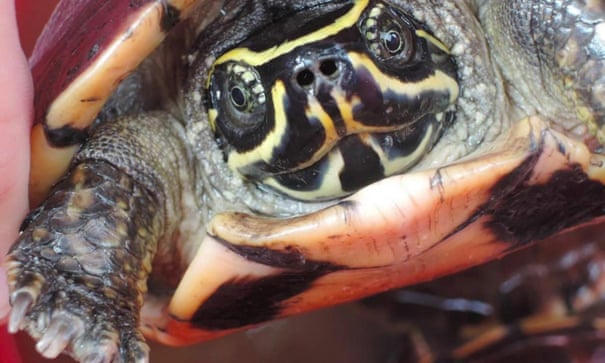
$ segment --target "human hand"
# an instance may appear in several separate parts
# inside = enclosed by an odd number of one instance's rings
[[[29,163],[29,131],[31,126],[32,110],[32,85],[30,71],[19,42],[17,24],[15,14],[15,5],[13,0],[0,0],[0,33],[0,52],[2,56],[0,64],[0,256],[2,260],[17,236],[19,226],[27,210],[27,194]],[[4,321],[9,310],[8,297],[5,269],[0,267],[0,324]]]

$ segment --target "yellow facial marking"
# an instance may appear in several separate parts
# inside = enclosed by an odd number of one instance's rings
[[[353,109],[362,103],[358,96],[353,96],[349,102],[345,96],[346,93],[340,88],[334,88],[331,93],[331,94],[337,105],[346,127],[347,134],[352,134],[362,132],[370,132],[383,130],[386,127],[377,127],[366,125],[356,120],[353,115]],[[392,126],[387,127],[391,130]]]
[[[346,194],[342,189],[339,176],[345,164],[340,150],[337,148],[329,152],[327,156],[329,165],[326,169],[327,171],[322,180],[321,184],[317,189],[311,190],[295,190],[288,188],[286,188],[271,177],[263,180],[263,183],[277,190],[287,194],[295,198],[302,200],[319,200],[323,199],[327,196],[331,196],[341,194]]]
[[[397,79],[382,72],[368,56],[364,54],[351,52],[349,56],[354,67],[358,69],[364,66],[374,77],[374,82],[382,87],[382,93],[384,94],[390,90],[398,94],[404,94],[410,97],[420,96],[423,92],[432,91],[447,91],[450,95],[450,103],[454,103],[458,97],[459,91],[459,87],[457,81],[442,71],[436,70],[434,74],[418,82],[404,83]]]
[[[428,42],[432,43],[434,45],[442,51],[447,54],[451,54],[449,49],[439,40],[430,34],[423,30],[419,29],[417,30],[416,31],[416,35],[419,37],[423,38]]]
[[[274,116],[275,123],[274,127],[267,135],[261,144],[251,151],[243,153],[231,152],[228,158],[228,163],[231,168],[235,170],[263,159],[265,161],[271,160],[275,146],[280,144],[275,140],[281,140],[287,128],[287,114],[284,108],[283,100],[286,93],[286,88],[283,80],[277,80],[271,91],[272,95],[274,110]]]
[[[335,20],[332,24],[317,30],[299,38],[276,46],[261,52],[255,52],[247,48],[237,48],[227,52],[216,60],[215,66],[230,61],[241,61],[253,66],[259,66],[271,60],[287,54],[296,48],[306,44],[316,42],[322,39],[335,35],[343,29],[354,26],[369,3],[369,0],[357,0],[349,12]]]
[[[211,107],[208,111],[208,120],[211,128],[215,133],[216,129],[216,120],[218,116],[218,112],[216,109],[212,108]]]
[[[310,100],[306,109],[306,116],[308,120],[315,118],[321,123],[325,133],[325,138],[321,147],[317,150],[312,158],[300,166],[301,169],[311,165],[318,159],[317,155],[324,155],[329,150],[338,142],[340,138],[338,134],[332,118],[327,114],[317,99],[314,98]]]
[[[394,175],[414,164],[415,161],[421,158],[427,148],[428,148],[434,133],[434,126],[430,124],[428,131],[426,131],[421,142],[415,150],[415,151],[410,154],[390,159],[386,154],[382,148],[370,134],[365,134],[361,135],[361,139],[374,150],[381,160],[381,164],[384,168],[384,175]]]

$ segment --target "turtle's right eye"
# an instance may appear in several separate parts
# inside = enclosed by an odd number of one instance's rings
[[[400,65],[407,63],[413,60],[416,52],[416,39],[413,25],[408,20],[406,17],[396,13],[382,4],[378,4],[368,11],[366,16],[360,22],[358,26],[361,33],[365,39],[368,49],[377,59]]]
[[[250,149],[258,144],[260,132],[266,123],[266,102],[265,89],[261,81],[260,76],[254,67],[238,62],[227,62],[216,67],[211,75],[209,86],[209,109],[213,110],[213,115],[210,116],[210,124],[215,133],[226,141],[226,144],[238,150]]]

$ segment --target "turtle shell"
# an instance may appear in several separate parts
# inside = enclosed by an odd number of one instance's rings
[[[190,13],[193,7],[199,6],[198,12],[213,14],[211,8],[220,7],[220,2],[178,0],[162,2],[141,0],[128,2],[118,1],[60,1],[38,41],[31,57],[30,62],[35,83],[35,124],[32,131],[32,162],[30,180],[30,205],[37,205],[60,176],[64,174],[74,153],[87,136],[88,129],[107,100],[119,85],[162,41],[168,32]]]
[[[145,361],[147,357],[141,333],[168,344],[187,344],[227,334],[285,316],[362,298],[378,292],[426,281],[498,258],[569,229],[603,220],[605,193],[604,158],[572,135],[555,128],[539,113],[516,121],[489,143],[485,143],[463,159],[441,165],[428,163],[420,170],[378,181],[326,208],[285,219],[257,214],[227,211],[213,216],[199,236],[199,248],[190,250],[189,263],[167,305],[145,305],[141,330],[118,331],[127,337],[104,340],[96,359],[111,357],[119,343],[128,358]],[[108,3],[65,1],[59,5],[32,58],[36,92],[36,123],[32,131],[32,200],[35,205],[64,171],[102,106],[122,80],[158,46],[168,31],[196,11],[194,22],[227,19],[230,13],[219,15],[222,3],[198,1]],[[91,211],[89,201],[96,197],[106,203],[105,196],[85,194],[70,200],[76,203],[57,218],[47,216],[60,198],[50,197],[51,207],[42,207],[11,252],[9,263],[13,307],[10,327],[14,332],[28,323],[28,313],[34,316],[56,302],[53,297],[40,295],[47,304],[37,303],[46,276],[28,263],[31,251],[51,260],[56,256],[44,246],[54,226],[86,226],[88,221],[79,213]],[[102,207],[126,210],[123,201],[133,197],[144,199],[117,222],[143,227],[111,230],[95,243],[113,242],[115,236],[125,231],[141,238],[152,233],[156,224],[147,222],[155,195],[126,178],[115,180],[108,165],[93,164],[76,168],[57,186],[67,185],[76,191],[93,179],[121,186],[119,197]],[[58,318],[50,317],[44,332],[31,328],[40,340],[39,349],[47,356],[54,356],[64,349],[80,349],[73,339],[79,339],[82,321],[61,310]],[[390,2],[361,1],[344,2],[360,12],[378,3],[385,8]],[[221,68],[221,57],[208,57],[191,63],[215,69]],[[454,358],[466,359],[479,351],[476,346],[455,351]],[[99,266],[91,253],[83,267],[93,270]],[[124,293],[138,302],[144,288]],[[141,262],[133,252],[125,266]],[[98,279],[85,279],[84,286],[98,286]],[[280,1],[273,2],[274,8],[293,10]],[[529,329],[535,333],[559,331],[555,325],[552,329]],[[122,322],[113,309],[106,309],[114,321]],[[313,6],[338,5],[342,2],[317,2]],[[68,305],[70,301],[58,291],[59,301]],[[226,9],[237,8],[237,2],[227,2]],[[211,81],[201,82],[206,89],[213,90]],[[208,106],[192,96],[195,106]],[[415,32],[423,37],[433,37],[420,29]],[[95,240],[101,234],[96,230],[88,236]],[[61,260],[61,268],[77,268]],[[485,131],[482,136],[498,134],[495,130]],[[83,353],[75,353],[79,359],[91,358]],[[461,76],[473,73],[462,67]],[[486,88],[478,81],[474,89]],[[400,8],[414,13],[401,2]],[[66,58],[65,64],[51,61]],[[477,126],[486,129],[494,124]],[[468,26],[477,26],[475,19]],[[116,196],[113,189],[107,195]]]

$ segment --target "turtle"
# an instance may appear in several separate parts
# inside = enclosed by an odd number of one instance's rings
[[[605,182],[603,145],[605,8],[602,1],[496,0],[269,0],[88,2],[63,0],[57,8],[31,59],[36,91],[36,123],[32,130],[31,211],[6,261],[12,309],[8,330],[25,330],[37,340],[37,351],[50,358],[65,352],[82,362],[148,362],[146,337],[171,345],[190,344],[255,326],[271,320],[361,298],[384,291],[437,278],[499,258],[580,226],[602,222],[605,211]]]

